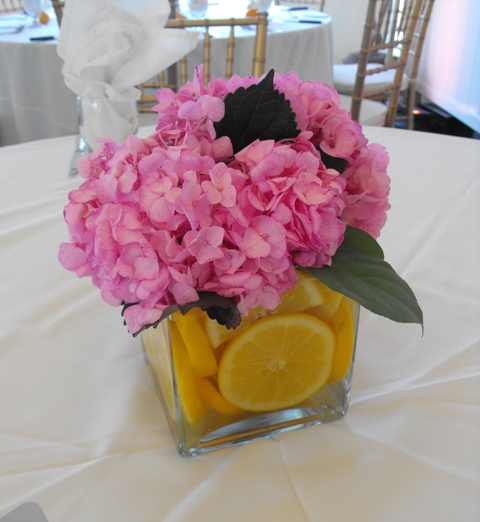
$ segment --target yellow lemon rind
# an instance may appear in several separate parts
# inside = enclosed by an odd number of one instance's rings
[[[199,394],[208,406],[220,413],[228,415],[234,415],[242,413],[243,410],[232,404],[225,399],[215,387],[211,381],[208,378],[200,377],[195,379]]]
[[[342,297],[338,310],[333,314],[328,323],[334,333],[336,341],[336,345],[331,373],[327,381],[330,384],[335,384],[341,381],[347,374],[352,362],[355,338],[354,322],[350,306],[346,297]]]
[[[192,366],[191,367],[188,351],[177,327],[176,323],[172,321],[169,325],[171,338],[172,354],[175,371],[175,378],[180,402],[180,406],[186,418],[190,424],[193,424],[207,415],[208,411],[198,391]]]
[[[195,375],[204,377],[216,375],[218,368],[216,360],[209,342],[200,322],[200,317],[197,317],[196,313],[183,315],[177,312],[172,316],[181,335],[189,354],[190,362]]]

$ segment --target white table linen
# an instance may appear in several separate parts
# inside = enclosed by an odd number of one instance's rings
[[[76,95],[66,87],[62,73],[63,61],[57,54],[58,24],[54,18],[45,26],[25,29],[17,34],[0,34],[0,71],[9,73],[0,74],[0,146],[48,138],[78,134]],[[324,18],[322,25],[281,21],[287,17],[273,10],[269,24],[269,33],[267,37],[267,51],[266,72],[271,68],[282,74],[295,69],[303,80],[318,79],[333,84],[332,39],[330,17]],[[238,39],[236,49],[235,72],[243,77],[252,73],[253,40],[254,31],[247,31],[248,37]],[[221,38],[212,41],[212,74],[217,77],[225,75],[227,41]],[[200,41],[190,62],[196,64],[203,62],[203,52]],[[39,42],[30,42],[30,36],[54,36],[54,40]],[[245,16],[245,11],[238,8],[228,15]],[[212,16],[225,16],[224,12],[213,9]]]
[[[15,34],[0,33],[0,146],[8,145],[45,138],[69,135],[78,133],[78,127],[76,111],[76,95],[65,86],[62,74],[63,60],[57,55],[56,45],[59,32],[57,20],[53,17],[46,26],[26,27],[20,32]],[[53,40],[30,42],[29,37],[45,37],[54,36]],[[27,19],[26,23],[31,23],[31,19]]]
[[[38,502],[50,522],[161,521],[172,522],[248,522],[282,521],[429,522],[476,521],[480,519],[480,348],[480,210],[480,141],[408,131],[365,127],[366,137],[387,147],[391,156],[392,208],[380,240],[388,260],[413,288],[425,314],[425,336],[418,325],[399,325],[362,310],[350,410],[344,419],[188,459],[178,456],[143,360],[139,339],[133,339],[122,324],[120,309],[105,305],[89,279],[78,279],[57,262],[58,245],[68,237],[62,214],[68,193],[82,181],[66,175],[77,138],[73,136],[0,148],[2,170],[0,200],[0,517],[27,501]]]

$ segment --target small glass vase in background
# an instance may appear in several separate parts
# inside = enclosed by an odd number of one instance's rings
[[[272,0],[257,0],[258,6],[259,4],[258,12],[266,12],[270,9],[272,2]]]
[[[41,25],[39,20],[42,12],[43,6],[43,0],[22,0],[22,6],[24,10],[27,15],[33,18],[32,28],[33,27]]]
[[[189,0],[189,10],[192,17],[199,20],[204,19],[206,14],[208,10],[208,0]]]
[[[279,306],[272,312],[259,307],[250,312],[237,329],[228,330],[196,307],[183,316],[178,311],[156,327],[144,330],[141,335],[146,362],[178,450],[185,457],[191,456],[247,442],[252,439],[337,420],[346,414],[349,402],[359,310],[358,304],[342,295],[329,289],[310,276],[301,275],[295,288],[285,293]]]
[[[101,142],[97,142],[97,138],[111,138],[119,145],[130,136],[136,134],[138,127],[138,114],[136,100],[116,101],[109,100],[105,97],[95,97],[77,96],[77,113],[80,135],[85,142],[87,148],[87,152],[92,152],[101,146]]]

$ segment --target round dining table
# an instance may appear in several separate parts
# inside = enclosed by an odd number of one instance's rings
[[[295,9],[279,6],[271,6],[269,10],[266,51],[265,72],[273,69],[281,75],[294,70],[302,80],[321,80],[333,86],[333,65],[332,20],[328,14],[309,9]],[[254,26],[235,27],[234,72],[240,76],[249,76],[252,72],[252,62],[255,30]],[[215,77],[225,77],[227,58],[227,43],[230,27],[215,27],[209,29],[211,39],[211,74]],[[224,2],[209,6],[208,17],[226,20],[233,16],[245,18],[246,10],[241,2],[236,8]],[[200,34],[199,43],[194,51],[187,55],[187,62],[189,79],[193,78],[194,66],[203,62],[203,34]]]
[[[443,522],[480,520],[480,205],[480,141],[390,128],[364,127],[367,138],[386,147],[390,155],[391,209],[379,240],[388,261],[413,289],[424,312],[424,334],[418,325],[396,324],[362,309],[361,313],[350,407],[345,417],[329,424],[313,426],[186,459],[177,452],[143,357],[140,338],[129,336],[118,309],[105,304],[89,278],[80,279],[63,269],[57,258],[59,244],[69,239],[62,213],[69,193],[83,181],[79,176],[67,176],[78,135],[0,147],[1,180],[0,209],[0,518],[35,505],[48,522],[246,522]],[[154,132],[152,127],[139,129],[142,137]]]
[[[76,95],[64,84],[62,72],[63,61],[56,53],[59,30],[58,24],[53,12],[49,10],[50,20],[48,24],[32,26],[32,19],[20,14],[10,14],[0,18],[0,52],[0,127],[0,146],[54,137],[77,134],[78,130],[76,107]],[[8,22],[12,30],[2,29]]]
[[[43,26],[32,26],[31,20],[21,15],[8,15],[6,22],[12,29],[2,30],[2,20],[6,17],[0,17],[0,107],[0,146],[48,138],[78,134],[78,124],[76,95],[65,85],[62,73],[63,60],[57,55],[59,28],[52,10],[50,22]],[[321,80],[333,85],[333,60],[331,18],[326,14],[308,10],[290,11],[285,8],[271,6],[269,17],[265,73],[272,69],[282,74],[295,70],[303,80]],[[248,27],[239,29],[235,52],[234,72],[241,76],[251,75],[255,31]],[[211,73],[216,77],[225,77],[228,33],[226,29],[216,28],[213,32]],[[245,17],[246,13],[241,3],[234,5],[220,2],[209,7],[208,16],[219,18],[235,16]],[[203,63],[203,44],[201,34],[198,47],[187,57],[192,78],[194,66]],[[15,27],[25,26],[19,32],[15,32]],[[34,41],[30,38],[43,38]]]

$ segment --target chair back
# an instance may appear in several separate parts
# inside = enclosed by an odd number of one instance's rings
[[[409,79],[409,86],[407,96],[407,129],[413,129],[413,116],[416,87],[416,82],[418,74],[419,65],[425,39],[427,29],[433,8],[434,0],[424,0],[422,3],[417,24],[414,30],[413,36],[406,67],[406,73]]]
[[[211,38],[210,29],[214,27],[230,27],[227,45],[227,53],[225,78],[229,79],[233,75],[234,61],[235,35],[235,27],[242,26],[255,26],[255,41],[252,59],[252,76],[259,77],[264,73],[266,52],[268,13],[261,12],[255,17],[223,19],[215,19],[193,20],[181,19],[169,20],[164,27],[178,29],[197,28],[203,32],[203,50],[204,80],[206,85],[210,79],[211,63]],[[149,90],[168,87],[175,91],[188,80],[187,69],[188,54],[167,70],[160,72],[156,80],[144,83],[138,86],[142,93],[137,105],[139,112],[149,112],[151,108],[157,101],[154,94],[148,95]]]
[[[65,2],[63,1],[56,0],[52,0],[52,2],[51,3],[55,13],[59,27],[61,26],[61,24]]]
[[[310,6],[320,11],[324,10],[326,0],[275,0],[275,5],[293,6],[297,4],[301,4],[303,6],[310,7]]]
[[[0,0],[0,13],[23,11],[23,9],[22,0]]]
[[[416,28],[420,19],[420,14],[431,8],[434,0],[369,0],[363,36],[351,106],[352,117],[355,121],[359,120],[361,103],[363,99],[368,98],[387,102],[388,108],[385,125],[390,127],[394,125],[403,78]],[[364,92],[365,77],[394,69],[393,83],[384,85],[379,89],[368,92]],[[382,53],[385,59],[383,64],[376,66],[368,65],[370,53]]]

